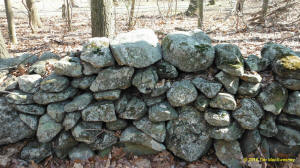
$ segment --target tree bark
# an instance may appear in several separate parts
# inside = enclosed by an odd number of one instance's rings
[[[135,6],[135,0],[130,0],[132,1],[130,13],[129,18],[128,28],[131,29],[133,25],[133,21]]]
[[[263,0],[262,9],[262,21],[265,22],[265,18],[267,13],[269,0]]]
[[[198,0],[198,28],[201,29],[202,29],[203,25],[203,16],[204,10],[203,12],[204,8],[203,10],[204,3],[204,0]]]
[[[6,48],[5,41],[1,33],[1,30],[0,32],[0,62],[2,62],[1,59],[4,59],[11,58],[11,57],[8,52]]]
[[[66,0],[66,6],[65,4],[66,8],[66,16],[67,14],[66,20],[68,28],[68,31],[71,31],[72,29],[72,25],[71,27],[72,21],[72,8],[70,0]]]
[[[42,25],[39,14],[38,15],[38,10],[35,3],[35,0],[26,0],[26,3],[27,7],[30,27],[31,27],[34,33],[37,29],[42,27]]]
[[[114,20],[113,9],[113,4],[112,0],[91,0],[91,15],[92,33],[92,37],[107,37],[109,38],[114,36],[115,30]]]
[[[196,14],[197,10],[197,5],[198,7],[197,2],[199,0],[190,0],[189,6],[185,13],[185,15],[190,16],[192,16]]]
[[[9,38],[11,42],[11,43],[16,44],[17,44],[16,29],[15,31],[14,17],[13,10],[12,12],[11,0],[5,0],[4,3],[5,1],[5,5],[7,20],[8,24]]]

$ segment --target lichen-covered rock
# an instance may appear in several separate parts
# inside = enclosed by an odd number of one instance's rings
[[[62,127],[63,126],[59,123],[56,123],[56,121],[52,119],[49,115],[45,114],[40,118],[36,136],[37,136],[39,142],[44,143],[49,142],[61,131]]]
[[[81,117],[81,113],[79,112],[74,112],[72,113],[67,113],[62,124],[64,126],[65,130],[69,130],[73,128],[79,120]]]
[[[260,144],[262,139],[260,135],[258,130],[256,129],[254,130],[249,130],[245,132],[240,142],[241,148],[244,155],[245,156],[246,156],[251,153],[251,152],[256,151]]]
[[[226,93],[218,93],[218,95],[210,101],[210,107],[217,108],[225,110],[235,110],[237,106],[237,104],[233,95]]]
[[[265,88],[263,90],[259,95],[257,99],[260,103],[262,106],[264,110],[271,112],[276,115],[280,114],[288,98],[288,93],[287,89],[283,87],[279,84],[275,82],[274,82],[270,84]]]
[[[63,75],[71,77],[78,77],[82,76],[82,65],[80,63],[80,59],[76,57],[71,57],[67,56],[61,59],[57,62],[54,63],[54,69],[55,73],[59,75]]]
[[[213,126],[228,126],[230,125],[230,121],[231,121],[229,112],[225,111],[226,110],[212,109],[207,109],[204,114],[204,117],[208,124],[212,125]]]
[[[171,151],[175,155],[178,157],[190,162],[198,159],[202,156],[206,154],[211,145],[212,141],[209,136],[207,132],[206,125],[203,115],[199,113],[196,109],[190,106],[185,106],[180,109],[180,111],[178,119],[169,121],[167,125],[167,134],[166,141],[167,149]]]
[[[133,144],[140,145],[140,150],[151,151],[154,153],[157,153],[162,151],[166,149],[164,145],[154,140],[148,135],[139,130],[134,127],[127,127],[122,133],[120,138],[120,142],[126,144]],[[130,148],[126,148],[126,145],[124,149],[126,152],[130,152],[135,153],[135,150],[130,150]]]
[[[90,75],[97,74],[101,71],[99,70],[103,70],[100,68],[96,68],[94,67],[90,64],[86,62],[82,61],[81,64],[82,62],[83,70],[83,74],[86,75]]]
[[[179,69],[185,72],[195,72],[200,70],[204,70],[211,66],[214,60],[215,56],[215,50],[206,39],[203,38],[208,36],[206,35],[202,36],[196,35],[198,33],[192,32],[176,32],[168,34],[162,41],[163,58],[170,63]]]
[[[57,93],[50,93],[42,91],[41,90],[37,92],[33,95],[33,100],[38,104],[43,104],[43,105],[66,100],[71,97],[72,97],[76,94],[78,90],[74,88],[70,87],[69,87],[61,92]]]
[[[67,102],[60,102],[56,103],[52,103],[47,106],[47,114],[53,119],[57,122],[62,122],[63,118],[64,120],[65,112],[64,107]]]
[[[177,77],[178,76],[178,72],[176,68],[176,67],[165,61],[161,61],[156,64],[157,72],[158,75],[160,79],[173,79]]]
[[[255,83],[259,83],[263,80],[262,79],[261,75],[254,71],[243,71],[245,72],[241,75],[243,76],[240,76],[241,79],[247,82]]]
[[[80,144],[76,147],[73,148],[68,154],[68,155],[71,161],[72,160],[86,160],[94,156],[95,154],[91,148],[87,145],[83,143]]]
[[[43,53],[39,58],[39,60],[42,60],[55,59],[59,60],[61,58],[59,56],[54,53],[47,51]]]
[[[282,57],[283,56],[296,55],[296,53],[291,50],[291,49],[279,44],[271,43],[266,43],[263,48],[262,47],[261,54],[262,58],[268,59],[269,63],[271,63],[275,60]]]
[[[166,97],[165,95],[160,96],[156,97],[149,97],[146,95],[144,95],[143,100],[146,104],[149,108],[150,107],[154,105],[162,102],[165,101]]]
[[[51,149],[51,144],[49,143],[41,143],[34,141],[33,142],[29,142],[22,150],[20,155],[21,159],[23,159],[27,161],[33,160],[36,163],[38,163],[42,161],[48,157],[52,154]]]
[[[294,115],[290,115],[283,113],[281,113],[277,118],[277,122],[282,125],[284,125],[292,127],[296,129],[300,128],[300,117]]]
[[[43,79],[40,85],[40,89],[46,92],[60,92],[67,88],[69,85],[69,79],[67,77],[61,76],[54,74],[52,74]]]
[[[65,105],[64,107],[64,111],[69,112],[79,111],[84,109],[91,103],[93,99],[93,95],[91,93],[85,92],[87,93],[84,93],[73,98],[73,100]]]
[[[58,158],[62,159],[68,156],[69,151],[73,149],[73,147],[74,147],[78,144],[72,136],[72,134],[68,132],[65,131],[60,133],[53,143],[53,149],[55,153]]]
[[[111,66],[113,66],[115,63],[114,59],[110,51],[109,46],[109,39],[105,37],[96,37],[88,39],[88,40],[87,44],[85,44],[82,50],[82,52],[80,56],[80,59],[91,64],[93,67],[97,68],[101,68]]]
[[[93,143],[97,139],[97,135],[102,131],[102,122],[87,122],[83,121],[78,124],[72,130],[72,134],[76,141],[81,142],[85,142],[83,143],[89,144]]]
[[[43,115],[45,112],[45,108],[43,106],[31,104],[32,105],[14,105],[15,110],[19,111],[19,112],[35,115]]]
[[[110,147],[118,142],[118,136],[117,138],[114,134],[114,132],[110,131],[106,131],[102,133],[97,137],[96,141],[89,145],[93,150],[103,150]]]
[[[243,163],[243,156],[241,150],[240,145],[238,141],[232,141],[216,140],[214,144],[214,148],[216,152],[216,155],[219,160],[229,168],[242,168],[243,166],[242,161]]]
[[[123,110],[125,111],[119,111],[119,117],[123,119],[137,120],[141,118],[146,114],[147,110],[146,104],[140,99],[136,97],[132,97],[126,106],[127,107]]]
[[[233,76],[230,75],[222,71],[221,71],[214,77],[216,77],[218,81],[222,83],[228,92],[232,94],[236,94],[238,90],[239,84],[239,77]]]
[[[119,99],[121,94],[121,90],[111,90],[107,91],[99,92],[93,94],[94,98],[99,101],[102,100],[115,100]]]
[[[27,93],[34,93],[38,91],[39,89],[40,84],[42,80],[41,76],[37,74],[32,74],[34,75],[23,75],[18,77],[18,82],[20,90],[21,90]]]
[[[275,138],[281,142],[286,145],[293,146],[300,145],[300,131],[295,129],[293,129],[289,127],[281,125],[277,125],[278,132]]]
[[[300,80],[294,79],[285,78],[281,78],[277,76],[276,75],[276,80],[282,85],[286,88],[292,90],[296,90],[294,91],[300,90]]]
[[[28,93],[25,93],[21,91],[17,90],[14,91],[5,96],[7,101],[8,102],[14,104],[30,104],[34,103],[33,99],[33,95]]]
[[[156,83],[155,88],[152,90],[151,97],[155,97],[160,96],[166,93],[171,87],[171,82],[167,81],[165,81],[164,79]]]
[[[300,150],[300,146],[294,146],[286,145],[277,140],[273,139],[268,139],[267,142],[268,142],[270,157],[276,158],[277,157],[281,155],[286,154],[290,156],[291,157],[295,157],[299,154]]]
[[[130,67],[123,67],[121,68],[108,68],[100,71],[98,74],[97,78],[95,79],[90,87],[90,90],[94,92],[109,90],[118,89],[125,89],[131,86],[131,79],[134,72],[134,68]]]
[[[174,82],[172,86],[167,93],[167,98],[170,104],[175,107],[183,106],[192,102],[197,98],[198,94],[196,89],[190,80],[183,80],[181,81]]]
[[[229,126],[225,127],[210,127],[208,131],[211,138],[218,139],[222,139],[228,141],[233,141],[238,139],[243,136],[244,130],[236,121],[233,121]]]
[[[43,75],[47,74],[47,67],[55,66],[54,65],[57,61],[58,63],[58,59],[48,59],[46,60],[42,60],[38,61],[32,65],[29,69],[29,72],[33,72],[35,73],[43,76]]]
[[[283,77],[295,79],[300,79],[300,56],[290,55],[288,55],[275,60],[273,64],[272,63],[273,70],[278,76]]]
[[[175,109],[167,102],[162,102],[158,104],[156,104],[150,107],[148,113],[149,111],[149,120],[153,122],[159,122],[164,121],[173,120],[178,118],[178,115]]]
[[[133,125],[137,128],[153,138],[159,142],[164,142],[166,136],[166,132],[165,123],[163,122],[152,122],[146,117],[144,117],[139,120],[133,121]]]
[[[125,65],[137,68],[143,68],[153,64],[162,58],[160,46],[158,42],[158,39],[153,30],[147,29],[138,29],[140,30],[135,30],[130,32],[124,33],[119,34],[116,38],[111,41],[110,46],[112,52],[115,59],[119,65]]]
[[[85,121],[100,121],[109,122],[116,121],[117,119],[115,113],[115,109],[114,104],[110,101],[99,101],[101,102],[97,102],[90,105],[81,112],[82,116],[82,119]]]
[[[242,128],[243,127],[245,129],[250,129],[250,130],[254,129],[259,125],[260,121],[264,114],[264,112],[260,106],[255,100],[247,98],[245,98],[241,100],[241,104],[240,108],[234,111],[233,111],[232,115],[235,120],[238,121]]]
[[[194,107],[198,110],[201,111],[205,111],[205,109],[209,106],[209,102],[210,100],[203,95],[199,95],[195,101],[194,103]]]
[[[34,131],[29,128],[19,117],[17,112],[13,110],[13,109],[7,102],[4,97],[0,97],[0,126],[1,124],[0,131],[0,145],[18,142],[20,140],[31,137],[33,134],[34,136]]]
[[[254,97],[258,95],[261,88],[261,83],[255,83],[245,82],[243,81],[240,85],[238,89],[238,94],[244,96]]]
[[[138,71],[133,78],[132,83],[133,86],[137,87],[137,88],[141,93],[146,94],[151,93],[152,91],[155,87],[158,80],[158,76],[154,68],[150,67],[146,69],[141,71]]]
[[[22,121],[31,129],[33,130],[37,130],[38,124],[38,116],[31,115],[25,114],[21,114],[20,112],[19,116]]]
[[[206,97],[211,98],[215,97],[221,89],[222,88],[222,84],[215,82],[209,81],[199,77],[198,77],[193,80],[192,81],[192,82]]]
[[[19,79],[15,76],[10,74],[6,74],[3,76],[2,77],[0,73],[0,91],[5,91],[12,90],[16,89],[18,84],[17,79]],[[0,72],[1,74],[1,70]]]
[[[254,55],[249,55],[245,61],[247,68],[248,66],[250,70],[253,71],[259,72],[264,70],[267,69],[267,68],[270,63],[270,61],[266,58],[262,58],[258,56]]]
[[[231,44],[219,44],[214,47],[215,48],[216,56],[215,63],[218,69],[219,69],[233,76],[242,76],[244,72],[244,60],[242,55],[238,46]]]
[[[104,123],[106,124],[106,128],[110,130],[116,131],[117,130],[121,130],[126,128],[128,124],[126,120],[120,119],[115,120],[117,121],[108,122]]]
[[[85,77],[78,78],[74,78],[71,83],[72,87],[77,88],[83,89],[87,89],[91,86],[92,82],[96,79],[96,76],[83,76]]]
[[[260,134],[266,137],[271,137],[275,136],[278,132],[278,130],[275,122],[276,116],[270,113],[266,113],[262,120],[261,121],[260,126],[259,124],[259,128]]]
[[[295,91],[293,92],[289,95],[288,100],[283,110],[286,113],[298,116],[300,116],[300,91]]]

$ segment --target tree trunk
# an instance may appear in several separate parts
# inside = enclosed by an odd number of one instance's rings
[[[185,15],[190,16],[192,16],[196,14],[197,10],[197,1],[199,0],[190,0],[189,6],[185,13]]]
[[[66,0],[66,6],[65,4],[66,8],[66,20],[68,28],[68,31],[71,31],[72,29],[71,25],[72,23],[72,8],[70,0]]]
[[[14,19],[14,15],[12,10],[11,1],[12,0],[5,0],[4,3],[5,1],[5,6],[7,19],[8,25],[9,34],[9,38],[11,42],[11,43],[16,44],[17,44],[17,40],[15,28]]]
[[[265,17],[267,13],[268,8],[268,4],[269,0],[263,0],[262,9],[262,21],[265,22]]]
[[[131,29],[133,25],[133,19],[135,7],[135,0],[130,0],[132,1],[130,13],[129,18],[128,28]]]
[[[198,0],[198,28],[201,29],[202,29],[203,25],[203,12],[204,14],[203,8],[204,4],[203,6],[204,2],[204,0]]]
[[[26,0],[26,3],[27,7],[30,27],[31,27],[33,32],[35,32],[37,29],[42,27],[42,25],[38,12],[35,2],[35,0]]]
[[[114,18],[113,11],[113,4],[112,0],[91,0],[91,15],[92,33],[92,37],[113,37],[115,32]]]
[[[1,59],[4,59],[11,58],[11,57],[8,52],[6,48],[5,41],[1,33],[1,30],[0,32],[0,62],[2,62]]]

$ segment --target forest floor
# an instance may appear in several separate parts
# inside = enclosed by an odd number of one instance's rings
[[[207,33],[213,40],[213,45],[221,43],[231,43],[239,46],[244,57],[253,54],[260,55],[260,51],[264,43],[271,42],[280,43],[287,46],[296,51],[300,51],[300,39],[299,34],[300,22],[299,15],[300,5],[294,7],[287,12],[276,15],[270,15],[266,20],[266,24],[254,24],[248,20],[258,15],[254,13],[260,12],[261,1],[255,0],[246,0],[244,9],[244,18],[246,25],[240,21],[239,27],[236,28],[235,16],[231,13],[233,4],[226,0],[217,0],[215,5],[209,6],[205,6],[204,23],[203,31]],[[65,22],[61,16],[61,0],[41,0],[37,3],[40,10],[41,19],[43,23],[43,27],[33,34],[29,26],[25,8],[19,0],[12,0],[16,18],[15,19],[18,43],[14,45],[9,43],[5,13],[3,1],[0,2],[0,29],[6,40],[9,51],[13,56],[18,56],[24,53],[31,53],[39,55],[46,51],[54,52],[63,57],[72,51],[81,50],[84,42],[91,37],[91,28],[89,4],[87,0],[78,0],[79,7],[73,8],[72,23],[72,31],[67,31],[67,27]],[[124,155],[121,149],[115,147],[110,155],[104,158],[97,157],[93,158],[88,161],[65,161],[50,157],[40,164],[31,163],[28,165],[34,168],[41,167],[72,167],[76,168],[87,167],[154,167],[168,168],[170,167],[207,168],[221,168],[225,167],[215,158],[214,151],[210,151],[208,155],[201,158],[201,160],[191,163],[187,163],[177,158],[168,152],[163,152],[157,155],[145,156]],[[175,9],[176,4],[176,0],[164,1],[160,1],[158,8],[156,1],[147,1],[136,0],[137,6],[134,20],[135,24],[133,29],[144,28],[150,28],[154,30],[158,36],[160,40],[168,33],[177,30],[191,30],[197,28],[197,17],[188,17],[182,14],[187,9],[189,2],[186,0],[177,2],[177,9]],[[115,9],[117,34],[129,31],[127,24],[128,20],[128,5],[125,0],[120,0]],[[14,149],[19,151],[26,141],[15,144],[0,147],[0,164],[8,159],[12,162],[12,167],[20,167],[23,163],[26,168],[25,163],[17,159],[17,151],[11,155],[7,155],[7,151]],[[292,165],[280,163],[276,167],[288,167]],[[168,11],[168,6],[172,6],[169,10]]]

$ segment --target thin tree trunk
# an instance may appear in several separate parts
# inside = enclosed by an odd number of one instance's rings
[[[262,9],[262,20],[265,24],[265,18],[267,13],[269,0],[263,0]]]
[[[203,25],[203,12],[204,14],[203,8],[204,4],[203,6],[204,2],[204,0],[198,0],[198,28],[201,29],[202,29]]]
[[[11,58],[11,57],[8,52],[6,48],[5,41],[1,33],[1,30],[0,33],[0,63],[2,58],[3,59]]]
[[[131,29],[133,25],[133,20],[135,8],[135,0],[130,0],[132,1],[131,6],[131,8],[129,18],[128,28]]]
[[[67,16],[66,19],[68,27],[68,31],[71,31],[72,29],[71,25],[72,23],[72,8],[70,2],[70,0],[66,0],[66,5],[67,11],[66,12]]]
[[[189,6],[185,13],[185,15],[190,16],[195,15],[197,11],[197,1],[199,0],[190,0]]]
[[[14,17],[13,10],[12,12],[11,0],[5,0],[5,6],[7,19],[8,25],[9,34],[9,38],[11,42],[11,43],[16,44],[17,44],[16,29],[15,31]]]
[[[92,37],[113,37],[115,32],[114,18],[113,11],[113,4],[112,0],[91,0],[91,13],[92,33]]]
[[[42,28],[42,23],[40,19],[40,17],[38,13],[38,10],[36,6],[35,0],[26,0],[26,3],[27,7],[30,27],[31,27],[33,32],[35,32],[38,28]]]

